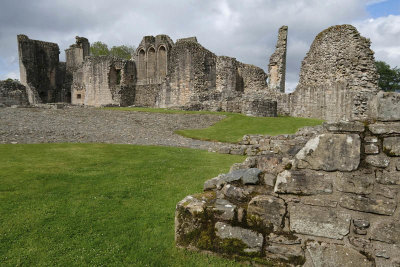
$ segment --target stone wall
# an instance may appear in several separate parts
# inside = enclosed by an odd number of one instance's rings
[[[58,44],[29,39],[26,35],[17,35],[19,57],[20,75],[20,80],[23,85],[26,86],[29,102],[33,104],[44,102],[55,102],[60,100],[60,89],[64,81],[62,80],[58,80],[57,77],[62,77],[64,75],[56,72],[64,70],[58,68],[59,60],[59,49]]]
[[[359,34],[356,28],[350,25],[337,25],[329,28],[318,34],[305,58],[302,63],[300,74],[300,81],[295,91],[290,95],[288,103],[291,116],[320,118],[329,121],[349,120],[356,119],[362,120],[368,118],[368,101],[379,91],[378,84],[378,74],[374,62],[373,52],[370,48],[370,41]]]
[[[205,182],[204,192],[186,197],[177,204],[175,218],[175,239],[178,246],[195,248],[248,259],[256,258],[256,263],[316,266],[400,266],[400,211],[399,207],[400,173],[400,115],[384,111],[379,120],[368,123],[355,121],[327,123],[322,127],[304,129],[294,135],[274,137],[256,136],[245,136],[241,145],[247,147],[246,154],[251,155],[242,164],[234,164],[229,173],[220,175]],[[385,110],[399,110],[400,102],[396,93],[390,93],[382,96],[376,101],[385,104]]]
[[[84,62],[81,68],[76,71],[74,75],[72,87],[72,104],[82,104],[90,106],[104,106],[108,105],[125,106],[132,105],[134,100],[136,77],[136,69],[133,61],[119,59],[107,56],[101,56],[97,57],[87,57]]]
[[[25,86],[15,80],[7,79],[9,80],[0,81],[0,107],[17,105],[18,106],[25,106],[29,105],[28,97]]]
[[[286,63],[287,42],[288,26],[282,26],[279,30],[277,43],[275,52],[271,55],[270,60],[268,67],[268,88],[272,91],[276,91],[284,93],[285,91],[285,85]]]

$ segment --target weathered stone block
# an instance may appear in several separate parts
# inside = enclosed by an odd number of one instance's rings
[[[331,132],[356,132],[360,133],[365,131],[365,127],[363,123],[359,122],[352,122],[340,121],[342,122],[332,123],[324,123],[324,128]]]
[[[292,245],[276,244],[271,244],[265,247],[265,253],[266,257],[274,259],[282,259],[289,262],[295,260],[300,263],[305,261],[304,255],[304,251],[301,246]]]
[[[371,124],[368,126],[370,131],[374,134],[400,134],[400,122],[395,122],[391,123],[377,123]]]
[[[400,224],[398,220],[384,220],[386,221],[381,221],[373,224],[370,231],[372,239],[388,243],[395,244],[400,244]]]
[[[384,168],[388,167],[390,162],[390,159],[384,154],[379,154],[377,155],[368,155],[365,159],[366,162],[371,165],[375,167]]]
[[[332,182],[328,174],[323,173],[309,170],[286,170],[279,174],[278,174],[274,190],[275,193],[280,193],[299,194],[304,195],[323,194],[332,193]]]
[[[378,120],[383,121],[395,121],[400,120],[400,94],[395,92],[386,92],[380,91],[374,98],[371,102],[372,107],[371,112],[373,112],[372,117]]]
[[[234,227],[228,224],[221,222],[217,222],[215,225],[216,234],[218,238],[225,239],[237,239],[243,242],[248,247],[244,249],[244,252],[252,253],[253,252],[261,252],[263,242],[263,238],[262,234],[257,232],[239,227]]]
[[[373,143],[371,144],[367,144],[364,146],[364,150],[365,154],[377,154],[379,153],[379,149],[378,145],[377,145]]]
[[[235,215],[236,205],[235,205],[224,199],[217,199],[216,201],[213,209],[214,213],[214,217],[220,220],[224,220],[228,221],[233,220]]]
[[[341,172],[337,172],[336,179],[334,179],[334,183],[337,190],[344,192],[359,194],[370,194],[374,188],[375,176],[375,172],[368,170],[358,171],[346,173]]]
[[[312,266],[319,267],[339,267],[337,266],[349,267],[358,266],[356,267],[367,266],[375,266],[373,262],[369,261],[368,258],[357,251],[351,248],[340,245],[323,243],[319,244],[318,242],[310,242],[307,246],[307,250],[311,258]]]
[[[383,143],[383,150],[387,155],[392,156],[400,156],[400,136],[395,136],[397,137],[388,137],[384,138]]]
[[[223,195],[220,197],[224,197],[237,200],[242,201],[246,200],[250,192],[239,187],[234,186],[230,184],[225,184],[222,188],[218,193]]]
[[[359,195],[344,195],[339,202],[340,206],[349,209],[354,210],[371,213],[385,215],[393,215],[394,211],[396,210],[397,204],[393,199],[388,199],[384,197],[378,196],[371,197],[367,197]]]
[[[252,198],[248,205],[247,214],[247,220],[249,225],[255,225],[261,222],[264,227],[268,228],[272,226],[275,230],[282,226],[283,222],[284,222],[283,218],[286,212],[286,208],[285,203],[282,199],[272,196],[266,195],[259,195],[253,198]]]
[[[360,147],[361,143],[360,138],[357,134],[321,134],[309,140],[305,146],[297,153],[295,157],[298,168],[307,168],[316,170],[335,171],[337,170],[342,171],[352,171],[358,168],[360,161]]]
[[[350,215],[330,208],[298,205],[299,204],[294,204],[289,207],[290,225],[290,230],[302,234],[318,236],[336,239],[343,239],[343,237],[349,233],[351,217]]]
[[[378,183],[386,185],[400,185],[400,171],[395,171],[391,172],[387,171],[377,171],[376,174],[376,179]]]

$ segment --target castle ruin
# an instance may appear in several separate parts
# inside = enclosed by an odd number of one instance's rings
[[[216,55],[202,46],[195,37],[179,39],[174,43],[168,35],[145,36],[137,48],[132,60],[124,60],[106,56],[94,57],[90,56],[90,44],[86,38],[76,36],[76,43],[66,50],[66,63],[58,61],[59,48],[57,44],[33,40],[24,35],[18,35],[21,81],[26,86],[30,103],[53,102],[69,102],[73,104],[93,106],[137,106],[235,112],[239,112],[252,116],[269,116],[286,115],[300,117],[320,118],[329,121],[364,119],[368,118],[370,99],[378,93],[378,75],[374,63],[373,52],[370,48],[370,41],[359,34],[356,28],[350,25],[332,26],[317,35],[301,65],[300,80],[296,90],[289,94],[285,94],[285,77],[288,27],[284,26],[279,29],[275,52],[271,55],[267,74],[261,68],[240,62],[234,58]]]

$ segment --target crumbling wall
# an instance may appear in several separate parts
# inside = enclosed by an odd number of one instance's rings
[[[3,106],[14,106],[12,105],[24,106],[29,105],[28,97],[25,86],[23,85],[19,82],[15,80],[7,79],[9,80],[0,81],[0,107]]]
[[[60,100],[60,89],[64,81],[56,79],[64,75],[56,72],[63,71],[63,69],[58,68],[59,60],[59,49],[58,44],[29,39],[26,35],[17,35],[19,57],[20,75],[20,80],[22,84],[26,86],[28,95],[29,102],[33,104],[35,103],[48,102],[55,102]]]
[[[378,74],[374,62],[373,52],[370,48],[370,41],[359,34],[356,28],[350,25],[340,25],[331,27],[318,34],[305,58],[302,63],[300,74],[300,80],[295,92],[290,95],[290,112],[291,116],[321,118],[329,121],[333,121],[355,119],[366,119],[368,116],[368,100],[379,92],[378,83]]]
[[[398,266],[400,262],[400,195],[400,113],[389,112],[400,108],[400,99],[396,93],[386,93],[378,96],[374,105],[380,112],[378,121],[373,121],[368,124],[360,121],[328,123],[316,128],[308,127],[293,135],[269,136],[245,136],[239,147],[221,148],[223,153],[252,155],[242,163],[233,165],[229,173],[220,175],[204,182],[204,193],[187,196],[177,204],[175,216],[175,238],[177,246],[206,250],[266,264],[274,263],[280,266]]]
[[[285,91],[285,85],[286,63],[287,42],[288,26],[282,26],[279,30],[278,35],[278,39],[275,52],[271,55],[270,60],[268,67],[268,88],[272,91],[276,91],[284,93]]]
[[[82,104],[90,106],[101,106],[112,105],[123,106],[132,105],[134,100],[136,77],[136,69],[133,61],[119,59],[107,56],[100,56],[98,57],[87,57],[85,60],[81,69],[75,72],[72,87],[72,104]]]

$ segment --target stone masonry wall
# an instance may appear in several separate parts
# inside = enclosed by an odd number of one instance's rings
[[[350,25],[338,25],[329,28],[318,34],[305,58],[302,63],[300,74],[300,81],[295,91],[290,96],[290,112],[291,116],[320,118],[330,121],[348,120],[357,119],[366,119],[368,116],[368,101],[379,91],[378,84],[378,74],[374,62],[373,52],[370,48],[370,41],[359,34],[356,28]]]
[[[74,77],[72,88],[72,104],[82,104],[92,106],[103,106],[110,105],[125,106],[133,104],[135,91],[136,71],[135,66],[133,61],[119,59],[107,56],[102,56],[98,57],[87,57],[85,60],[81,69],[77,71]]]
[[[64,77],[56,72],[64,70],[58,68],[59,60],[59,49],[58,44],[29,39],[26,35],[17,35],[19,56],[20,76],[21,83],[26,86],[29,102],[32,104],[44,102],[52,102],[59,101],[60,97],[60,88],[62,87],[63,81],[57,79],[57,77]]]
[[[268,88],[272,91],[276,91],[284,93],[285,91],[285,85],[286,63],[287,42],[288,26],[282,26],[279,30],[277,43],[275,52],[271,55],[269,64],[268,69]]]
[[[23,85],[17,81],[8,79],[9,80],[0,81],[0,107],[3,106],[11,106],[16,105],[21,106],[25,106],[29,105],[28,97],[25,86]]]
[[[177,204],[175,218],[175,238],[177,246],[207,250],[244,259],[252,259],[258,263],[295,266],[400,266],[400,196],[400,114],[387,111],[400,109],[400,102],[397,93],[390,93],[381,96],[376,100],[378,108],[382,113],[379,121],[361,122],[360,121],[327,123],[314,129],[310,126],[294,135],[272,137],[258,136],[245,136],[241,145],[247,147],[246,154],[251,155],[242,163],[233,165],[229,173],[220,175],[205,182],[203,193],[188,196]],[[225,153],[231,153],[235,148],[229,148]],[[390,102],[391,108],[386,107]]]

